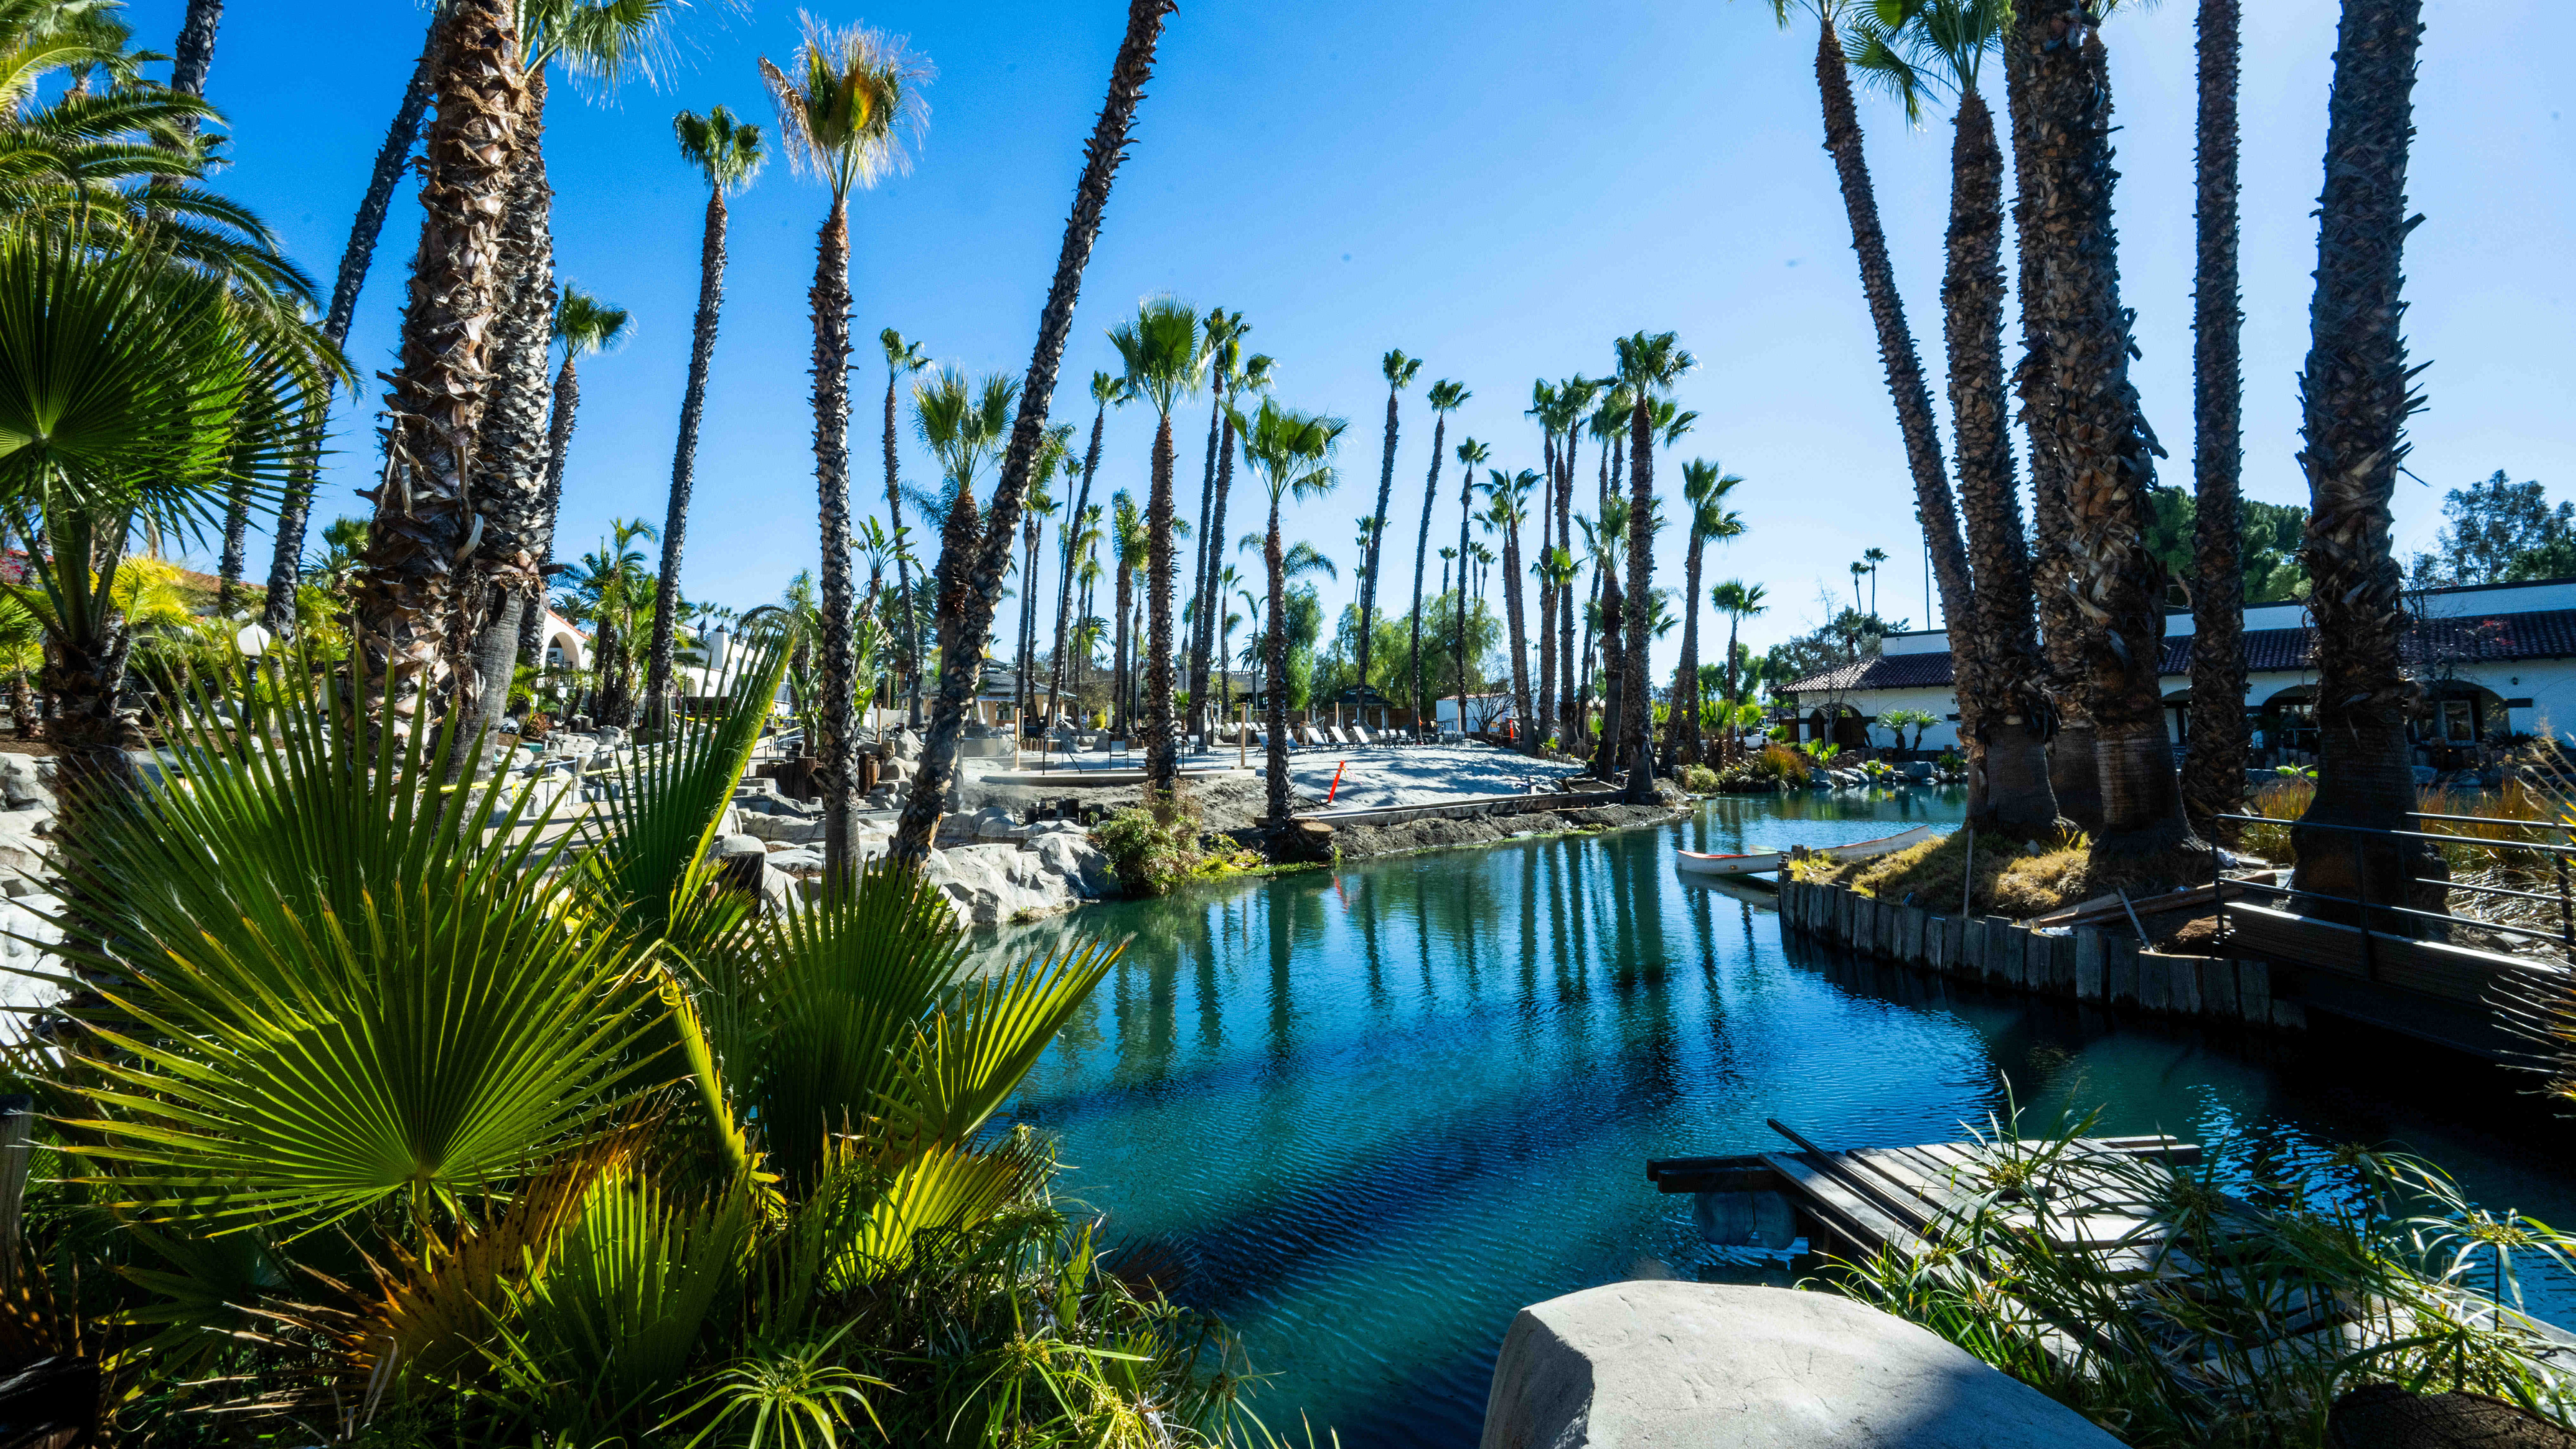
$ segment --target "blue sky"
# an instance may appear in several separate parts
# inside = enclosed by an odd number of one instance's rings
[[[1708,574],[1766,583],[1775,608],[1747,630],[1761,644],[1813,624],[1863,548],[1886,547],[1882,611],[1923,620],[1923,585],[1903,460],[1821,135],[1809,30],[1777,31],[1759,0],[1570,7],[1531,0],[1286,7],[1187,0],[1175,16],[1086,281],[1055,412],[1089,425],[1082,379],[1115,363],[1103,331],[1151,291],[1245,311],[1254,348],[1279,358],[1281,400],[1351,418],[1338,493],[1292,509],[1288,529],[1345,563],[1377,482],[1384,400],[1377,358],[1398,346],[1476,393],[1449,430],[1489,441],[1496,465],[1537,466],[1537,432],[1523,417],[1532,378],[1605,371],[1614,335],[1672,328],[1701,360],[1679,395],[1702,419],[1680,450],[1740,472],[1745,538],[1713,549]],[[2568,87],[2541,0],[2428,0],[2410,195],[2428,219],[2408,243],[2408,333],[2429,396],[2397,507],[2400,548],[2430,545],[2442,491],[2501,469],[2567,490],[2576,443],[2568,256],[2576,235]],[[903,35],[938,68],[918,163],[853,206],[855,328],[864,339],[889,324],[969,370],[1023,372],[1075,175],[1125,15],[1117,0],[906,2],[819,10]],[[547,128],[560,276],[635,312],[632,341],[588,365],[558,551],[591,547],[612,516],[662,516],[694,304],[703,192],[671,144],[670,115],[720,102],[774,130],[753,61],[795,45],[795,8],[753,0],[680,15],[666,76],[587,98],[559,85]],[[701,452],[683,591],[739,606],[765,601],[816,555],[805,293],[824,193],[779,162],[734,207],[730,282]],[[411,5],[267,0],[229,7],[208,86],[237,138],[221,187],[260,210],[326,285],[426,19]],[[2296,376],[2304,356],[2334,19],[2332,0],[2267,0],[2248,8],[2243,106],[2246,488],[2256,498],[2298,503]],[[2163,479],[2189,486],[2194,4],[2170,0],[2111,23],[2125,301],[2138,312],[2135,375],[2170,458]],[[1868,151],[1910,318],[1936,376],[1949,123],[1909,130],[1892,103],[1867,100]],[[418,221],[407,189],[388,226],[350,344],[367,387],[341,411],[318,521],[366,508],[351,492],[373,469],[372,413],[387,369]],[[1405,593],[1431,431],[1419,388],[1408,394],[1391,524],[1390,589]],[[1135,408],[1112,416],[1099,490],[1145,487],[1152,419]],[[854,450],[872,483],[883,369],[858,374]],[[167,50],[182,0],[134,0],[140,42]],[[1194,500],[1205,400],[1183,410],[1182,470]],[[1668,529],[1658,577],[1678,578],[1681,541]],[[1455,460],[1443,475],[1445,529],[1455,538]],[[933,473],[907,435],[907,476]]]

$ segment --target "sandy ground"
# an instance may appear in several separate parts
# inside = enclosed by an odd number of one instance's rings
[[[1330,790],[1332,810],[1380,808],[1436,803],[1443,800],[1554,789],[1576,766],[1540,762],[1486,744],[1304,750],[1291,754],[1291,781],[1298,811],[1321,809]],[[968,811],[994,803],[1016,808],[1069,795],[1113,807],[1136,802],[1142,796],[1137,786],[1033,787],[984,785],[979,776],[1008,771],[1008,762],[970,761],[964,795]],[[1263,811],[1266,786],[1262,753],[1255,750],[1249,773],[1188,783],[1212,830],[1246,826]],[[1185,768],[1232,764],[1237,756],[1231,749],[1184,757]],[[1338,791],[1332,788],[1337,767],[1342,772]]]

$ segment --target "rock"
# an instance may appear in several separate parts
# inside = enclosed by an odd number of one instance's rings
[[[742,833],[741,819],[742,813],[739,807],[728,805],[720,814],[717,826],[717,832],[720,837]]]
[[[1313,820],[1293,820],[1284,828],[1271,832],[1271,854],[1278,860],[1305,863],[1329,863],[1335,856],[1334,826]]]
[[[882,762],[880,768],[880,779],[884,782],[899,782],[911,780],[915,773],[915,767],[905,759],[889,757]]]
[[[820,846],[795,846],[767,854],[767,863],[771,868],[800,876],[820,873],[825,869],[826,857]]]
[[[764,865],[760,879],[760,888],[764,909],[774,912],[792,910],[802,903],[803,898],[799,890],[797,876],[773,866]]]
[[[745,856],[765,859],[769,853],[767,843],[759,836],[748,833],[733,832],[719,835],[710,853],[718,860],[728,860]]]
[[[625,747],[628,742],[628,734],[624,728],[611,725],[602,725],[596,732],[598,741],[601,747],[614,750]]]
[[[12,879],[42,877],[51,874],[47,858],[51,850],[50,833],[55,816],[51,810],[31,809],[0,812],[0,874]]]
[[[1107,856],[1077,829],[1077,833],[1054,832],[1042,836],[1034,842],[1032,851],[1049,871],[1064,878],[1079,894],[1090,899],[1107,899],[1121,894],[1115,872]]]
[[[741,818],[745,833],[763,841],[777,841],[797,844],[820,841],[825,833],[822,819],[790,814],[745,812]]]
[[[2327,1449],[2576,1449],[2576,1435],[2507,1401],[2476,1393],[2458,1392],[2417,1396],[2392,1383],[2359,1387],[2335,1401],[2327,1417]]]
[[[57,915],[64,907],[58,898],[40,893],[0,902],[0,933],[0,974],[0,1045],[13,1045],[24,1039],[30,1018],[26,1013],[53,1006],[66,996],[63,988],[51,981],[34,979],[25,972],[62,972],[66,963],[43,948],[61,941],[63,932],[42,916]]]
[[[1831,1293],[1668,1281],[1632,1281],[1574,1293],[1523,1309],[1511,1324],[1497,1364],[1484,1423],[1482,1449],[1577,1449],[1651,1445],[1669,1449],[2113,1449],[2119,1442],[2077,1414],[1922,1328]]]
[[[930,853],[924,873],[929,882],[948,896],[963,922],[970,925],[993,925],[1054,914],[1071,908],[1078,900],[1066,878],[1049,870],[1035,852],[1024,852],[1017,845],[995,844],[955,847]]]
[[[52,812],[58,809],[58,802],[52,786],[55,761],[50,757],[43,758],[13,753],[0,753],[0,804],[12,812],[36,809]]]

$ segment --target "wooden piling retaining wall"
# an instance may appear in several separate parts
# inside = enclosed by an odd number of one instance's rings
[[[2207,1018],[2276,1030],[2304,1030],[2307,1016],[2299,1001],[2275,998],[2269,961],[2169,955],[2145,949],[2132,933],[2085,926],[2054,935],[1999,917],[1964,919],[1858,893],[1846,887],[1790,881],[1779,887],[1779,914],[1785,926],[1861,955],[2009,989],[2173,1016]]]

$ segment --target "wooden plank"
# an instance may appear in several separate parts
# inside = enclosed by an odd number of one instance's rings
[[[1813,1165],[1801,1154],[1765,1154],[1765,1159],[1781,1177],[1801,1207],[1863,1256],[1884,1246],[1906,1254],[1920,1253],[1927,1245],[1923,1239]]]
[[[1919,908],[1911,906],[1900,906],[1897,959],[1908,966],[1921,966],[1925,956],[1925,939],[1926,913]]]
[[[2132,937],[2103,931],[2107,976],[2108,1000],[2115,1004],[2136,1006],[2141,1001],[2137,963],[2137,943]]]
[[[1946,974],[1952,967],[1950,920],[1946,916],[1926,913],[1923,924],[1923,965],[1932,972]]]
[[[2097,930],[2077,929],[2071,938],[2075,955],[2075,994],[2078,1000],[2101,1001],[2105,999],[2107,976],[2107,964],[2101,932]]]
[[[2244,1020],[2260,1025],[2269,1025],[2271,1016],[2270,963],[2258,959],[2236,960],[2233,964],[2236,971],[2240,1014]]]
[[[2004,973],[2007,983],[2025,991],[2033,990],[2035,975],[2031,955],[2031,937],[2029,932],[2017,924],[2002,925],[2004,945]]]
[[[2201,1014],[2199,958],[2161,953],[2152,953],[2159,959],[2167,983],[2168,1009],[2177,1015],[2194,1016]],[[2150,953],[2141,952],[2142,960]]]
[[[2200,966],[2203,1014],[2230,1020],[2241,1019],[2236,971],[2233,962],[2223,960],[2204,960]]]
[[[2171,1009],[2171,983],[2168,959],[2157,953],[2139,950],[2135,955],[2138,984],[2138,1001],[2143,1010],[2162,1013]]]

